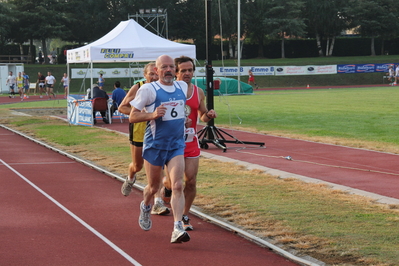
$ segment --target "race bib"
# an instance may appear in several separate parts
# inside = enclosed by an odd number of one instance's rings
[[[192,142],[196,133],[195,132],[194,128],[188,128],[186,129],[185,130],[185,142]]]
[[[164,116],[162,117],[162,121],[167,121],[179,119],[185,119],[185,107],[184,100],[178,100],[174,101],[164,102],[160,103],[165,107],[166,107],[166,112]]]

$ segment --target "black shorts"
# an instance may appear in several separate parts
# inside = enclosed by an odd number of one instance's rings
[[[129,141],[131,145],[138,147],[143,147],[143,142],[134,141],[134,123],[129,123]]]

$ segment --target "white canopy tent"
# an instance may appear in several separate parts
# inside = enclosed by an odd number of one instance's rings
[[[89,63],[91,70],[91,84],[93,84],[93,63],[140,62],[145,62],[154,61],[161,55],[165,54],[175,58],[183,55],[195,59],[196,55],[195,45],[182,44],[167,40],[150,32],[140,25],[134,19],[120,22],[116,27],[104,36],[96,41],[87,45],[75,49],[67,50],[67,72],[69,77],[70,71],[69,64],[74,63]],[[75,101],[71,98],[71,102],[68,106],[68,118],[70,123],[84,125],[94,125],[91,116],[92,106],[85,106],[85,103],[80,102],[78,107],[75,106]]]
[[[67,66],[69,75],[69,63],[90,63],[92,68],[93,63],[132,62],[146,62],[153,61],[161,55],[165,54],[175,58],[184,55],[196,59],[196,53],[195,45],[182,44],[176,42],[170,41],[150,32],[140,25],[135,20],[131,19],[119,23],[116,27],[103,37],[85,46],[67,51]],[[91,79],[91,84],[93,83]]]

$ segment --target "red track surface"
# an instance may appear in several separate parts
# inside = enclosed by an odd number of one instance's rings
[[[240,161],[251,163],[274,169],[321,180],[358,189],[392,198],[399,199],[399,155],[384,153],[352,148],[292,139],[219,128],[241,141],[260,142],[265,142],[266,149],[253,145],[234,144],[226,143],[228,148],[226,152],[209,143],[209,149],[203,151],[213,154],[223,156]],[[115,119],[112,125],[98,124],[96,126],[109,128],[121,132],[128,133],[127,122],[121,123]],[[223,133],[221,134],[228,140],[234,140]],[[292,160],[283,159],[288,156],[292,156]]]
[[[133,258],[144,265],[242,265],[246,264],[267,265],[293,265],[284,259],[233,234],[192,216],[195,231],[191,233],[192,241],[181,245],[170,245],[169,241],[172,228],[172,217],[153,217],[154,225],[150,232],[143,232],[137,224],[139,203],[141,199],[141,192],[137,191],[127,198],[121,197],[120,190],[121,183],[51,151],[0,128],[0,159],[14,168],[94,228]],[[4,165],[0,163],[0,185],[2,189],[0,195],[0,235],[4,248],[0,249],[0,261],[15,265],[104,265],[129,263],[126,259],[29,185]],[[238,160],[338,184],[394,198],[399,200],[399,156],[390,154],[251,133],[222,129],[242,141],[265,142],[266,149],[252,145],[228,144],[226,153],[211,144],[206,152]],[[128,133],[127,120],[122,125],[117,119],[112,125],[106,125],[99,122],[97,126]],[[291,156],[293,160],[283,159],[287,156]]]
[[[129,265],[133,264],[154,265],[296,265],[272,252],[221,228],[195,217],[191,217],[194,230],[190,233],[192,241],[182,244],[169,244],[173,223],[172,216],[161,217],[153,215],[153,228],[147,232],[140,229],[137,222],[139,214],[138,209],[142,196],[141,191],[135,191],[128,197],[123,197],[120,192],[120,182],[11,132],[0,127],[0,237],[2,244],[0,251],[0,265]]]

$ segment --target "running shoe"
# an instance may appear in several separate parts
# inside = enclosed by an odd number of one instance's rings
[[[168,189],[165,187],[164,187],[162,188],[161,189],[162,200],[166,203],[169,204],[171,199],[172,190]]]
[[[127,177],[123,184],[121,189],[121,193],[125,196],[128,196],[131,192],[134,184],[136,180],[136,176],[135,174],[132,181],[129,181],[129,178]]]
[[[182,221],[183,223],[183,227],[185,231],[189,231],[193,230],[193,226],[190,224],[190,220],[187,215],[183,215]]]
[[[142,229],[146,231],[150,230],[152,226],[152,223],[150,215],[151,215],[151,208],[148,208],[144,206],[144,201],[142,201],[140,205],[140,209],[139,224]]]
[[[164,202],[161,200],[155,203],[152,209],[151,214],[161,215],[165,215],[170,213],[170,209],[165,206],[164,207]]]
[[[189,234],[185,231],[180,223],[178,226],[175,226],[174,230],[173,230],[171,239],[171,243],[178,243],[187,242],[191,239],[190,238]]]

